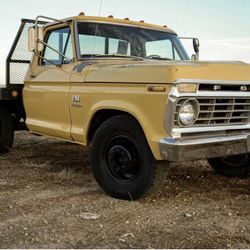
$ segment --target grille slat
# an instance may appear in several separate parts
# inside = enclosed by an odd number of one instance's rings
[[[245,117],[241,116],[236,116],[238,117],[228,117],[230,118],[222,117],[213,117],[212,120],[225,120],[240,119],[248,119],[248,116],[243,116]],[[210,120],[210,118],[198,118],[197,121],[205,121]]]
[[[230,106],[234,106],[243,105],[250,106],[250,103],[234,103],[236,104],[224,103],[213,104],[207,103],[200,103],[200,106],[216,106],[214,105],[219,106],[227,105]]]
[[[222,110],[208,111],[202,110],[201,109],[200,114],[207,113],[225,113],[223,112],[227,113],[231,113],[244,112],[250,112],[250,109],[245,109],[247,110],[241,109],[237,110],[233,110],[235,111],[227,110]],[[175,112],[175,114],[178,114],[178,112]]]
[[[227,110],[221,110],[207,111],[203,111],[205,110],[200,111],[201,115],[203,113],[223,113],[223,112],[227,113],[231,113],[244,112],[250,112],[250,109],[244,110],[245,109],[241,109],[237,110],[233,110],[235,111]]]
[[[200,107],[199,113],[196,122],[192,125],[193,127],[210,126],[224,126],[241,125],[245,125],[249,123],[250,119],[250,96],[246,98],[234,97],[225,97],[227,98],[219,97],[200,97],[196,98],[199,103]],[[189,98],[180,98],[177,102],[176,107],[174,123],[175,127],[183,127],[178,121],[178,113],[181,106],[183,102]]]

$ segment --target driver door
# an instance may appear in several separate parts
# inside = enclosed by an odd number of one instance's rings
[[[23,93],[24,97],[24,104],[27,118],[26,119],[26,124],[31,132],[71,140],[70,132],[71,126],[71,122],[69,108],[69,96],[70,84],[69,80],[74,64],[73,62],[60,55],[57,51],[71,59],[73,58],[71,32],[69,26],[64,26],[51,29],[46,33],[45,42],[50,46],[45,46],[44,50],[42,54],[44,59],[38,58],[32,62],[31,70],[27,74]]]

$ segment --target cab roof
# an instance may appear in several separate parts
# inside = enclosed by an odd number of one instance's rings
[[[144,28],[162,31],[165,32],[176,34],[173,30],[167,27],[166,25],[162,26],[146,23],[143,21],[137,21],[129,20],[128,18],[122,19],[114,18],[113,16],[105,17],[89,16],[85,16],[84,14],[80,14],[77,16],[71,17],[63,19],[61,20],[66,22],[69,21],[89,21],[107,23],[125,25],[131,26]],[[56,23],[54,22],[52,23],[48,23],[46,26],[54,25]]]

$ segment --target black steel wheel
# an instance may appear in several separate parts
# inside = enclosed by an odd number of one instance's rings
[[[102,189],[108,194],[115,198],[130,200],[138,199],[144,195],[152,185],[154,180],[156,169],[154,164],[154,160],[146,139],[142,130],[138,123],[129,115],[120,115],[109,119],[102,124],[95,133],[92,143],[91,150],[91,166],[96,180]]]
[[[109,174],[118,181],[129,182],[133,181],[138,175],[141,169],[140,159],[140,155],[136,147],[134,142],[130,140],[130,138],[122,135],[118,135],[113,137],[107,142],[104,155],[102,156],[106,159],[102,159],[106,162],[108,168]]]
[[[240,154],[242,155],[228,156],[230,157],[209,159],[208,161],[211,166],[215,171],[216,173],[229,177],[245,177],[249,176],[250,172],[250,155],[248,154]]]
[[[6,153],[12,146],[14,138],[14,134],[13,125],[11,114],[5,107],[1,107],[0,105],[0,153]]]

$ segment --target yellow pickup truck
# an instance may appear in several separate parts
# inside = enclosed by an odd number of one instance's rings
[[[148,24],[143,21],[132,21],[128,19],[117,19],[111,16],[105,18],[86,16],[81,12],[80,15],[62,20],[40,16],[33,20],[23,19],[17,36],[7,59],[7,86],[0,91],[0,148],[2,152],[11,147],[13,140],[13,131],[19,129],[27,129],[30,133],[49,136],[84,145],[91,145],[91,164],[96,181],[107,194],[119,199],[139,199],[156,183],[156,177],[159,170],[157,161],[179,161],[201,159],[207,159],[216,172],[226,176],[246,177],[250,173],[250,66],[242,62],[198,62],[199,50],[199,43],[197,39],[193,39],[195,53],[191,61],[177,34],[166,26],[159,26]]]

